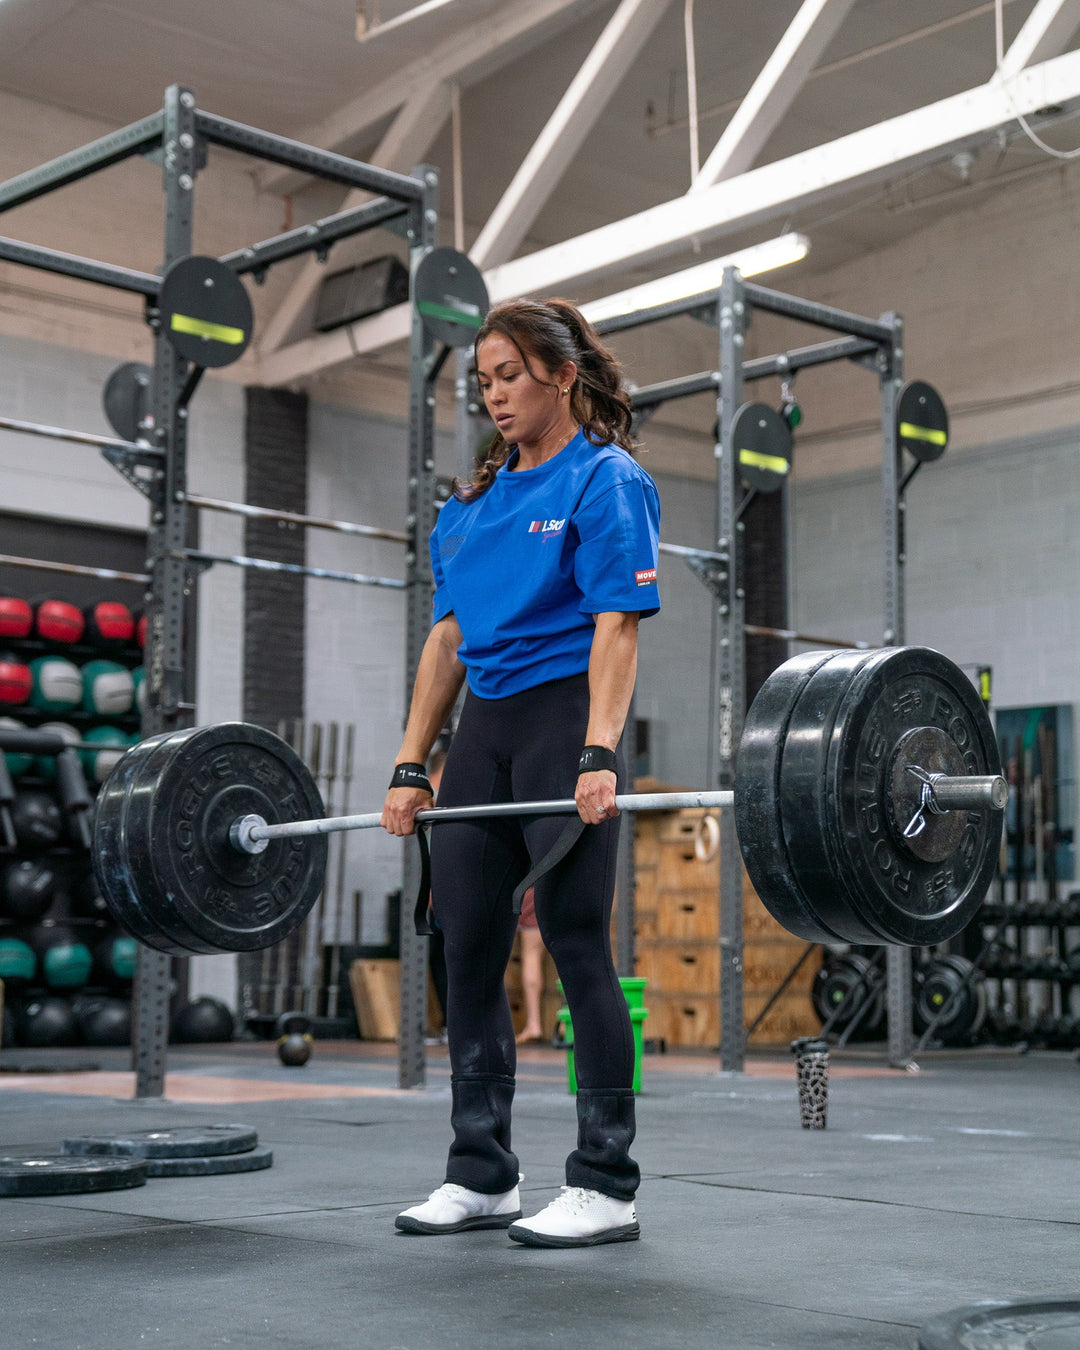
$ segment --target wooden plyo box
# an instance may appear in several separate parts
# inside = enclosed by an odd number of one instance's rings
[[[400,988],[400,961],[395,959],[359,959],[352,962],[349,972],[350,985],[361,1038],[367,1040],[396,1040],[399,1032]]]

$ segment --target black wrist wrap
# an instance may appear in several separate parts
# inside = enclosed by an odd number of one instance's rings
[[[605,746],[597,745],[586,745],[583,749],[579,762],[578,770],[579,774],[586,772],[607,770],[613,772],[617,772],[617,758],[614,751]]]
[[[390,789],[405,787],[417,788],[433,795],[433,791],[424,766],[418,763],[406,762],[396,765],[389,785]]]

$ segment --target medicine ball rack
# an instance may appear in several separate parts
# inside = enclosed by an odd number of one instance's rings
[[[413,309],[410,342],[407,527],[405,580],[380,579],[247,558],[200,553],[185,548],[190,506],[250,512],[240,504],[191,499],[187,484],[187,408],[205,369],[238,359],[250,339],[250,303],[238,278],[251,274],[258,283],[273,264],[311,251],[323,261],[332,243],[374,228],[393,229],[408,241],[413,272],[437,242],[438,178],[428,166],[404,176],[199,110],[193,91],[178,84],[167,88],[162,110],[0,184],[0,213],[14,208],[136,155],[161,156],[165,212],[162,275],[89,259],[9,238],[0,238],[0,259],[143,296],[154,343],[145,440],[132,441],[2,420],[5,429],[94,445],[128,482],[147,498],[150,506],[146,572],[122,578],[147,583],[147,707],[141,723],[143,736],[179,729],[193,709],[183,698],[183,605],[194,572],[217,562],[403,588],[406,593],[406,701],[429,623],[432,582],[426,540],[435,520],[434,384],[451,348],[439,345]],[[214,259],[193,257],[193,202],[195,182],[212,144],[302,171],[323,179],[376,194],[375,200]],[[140,945],[135,987],[133,1054],[137,1098],[163,1096],[168,1029],[169,957]],[[402,929],[402,1033],[399,1044],[399,1082],[406,1087],[424,1082],[423,1034],[426,996],[426,947],[406,923]],[[5,556],[5,564],[117,578],[117,573]],[[411,850],[405,857],[405,887],[415,887],[417,865]],[[342,525],[305,517],[302,523],[339,529]]]
[[[687,563],[711,590],[717,602],[716,656],[720,714],[710,731],[720,788],[733,787],[736,755],[746,710],[745,637],[750,634],[827,647],[864,647],[864,643],[820,638],[787,630],[745,624],[744,512],[760,488],[745,485],[736,430],[746,384],[773,376],[789,381],[802,368],[849,360],[877,376],[880,388],[882,439],[881,476],[884,646],[904,644],[905,491],[920,466],[942,454],[947,436],[935,430],[925,445],[900,426],[899,407],[903,391],[903,324],[895,312],[873,319],[763,287],[726,267],[719,288],[603,320],[595,326],[605,335],[693,313],[715,325],[719,335],[719,368],[636,388],[630,398],[639,420],[669,400],[712,391],[717,397],[719,439],[716,445],[717,558],[686,558]],[[742,866],[732,812],[721,812],[720,952],[721,1062],[724,1071],[739,1072],[744,1068],[746,1039],[744,1028]],[[913,1046],[910,948],[887,948],[888,1062],[896,1068],[910,1063]],[[750,360],[744,356],[745,337],[755,310],[825,329],[837,337]],[[618,907],[616,941],[620,971],[633,973],[633,827],[628,820],[622,834],[619,893],[630,900]]]

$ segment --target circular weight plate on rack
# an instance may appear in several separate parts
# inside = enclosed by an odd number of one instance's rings
[[[972,963],[961,957],[947,956],[931,959],[916,969],[913,1005],[913,1024],[916,1034],[921,1036],[944,1007],[956,996],[956,1001],[947,1015],[934,1029],[933,1038],[946,1045],[962,1043],[979,1032],[985,1020],[987,1008],[985,987],[981,975],[969,981]]]
[[[995,871],[1004,813],[987,810],[965,812],[963,830],[955,851],[942,861],[915,858],[889,822],[890,771],[898,745],[914,727],[939,727],[957,747],[968,775],[991,775],[1001,772],[993,726],[970,680],[946,657],[925,647],[902,647],[857,654],[840,652],[821,665],[807,683],[791,715],[781,760],[779,796],[787,852],[803,893],[825,923],[850,941],[931,947],[956,935],[972,920],[985,895]]]
[[[873,1000],[872,1006],[860,1020],[855,1034],[857,1038],[870,1039],[883,1030],[885,1023],[885,998],[883,989],[876,988],[873,982],[872,960],[856,953],[847,953],[827,960],[815,975],[811,989],[811,1001],[822,1024],[832,1019],[832,1029],[840,1033],[854,1020],[868,998]]]
[[[414,302],[426,332],[436,340],[455,348],[471,347],[489,309],[489,298],[482,274],[466,254],[447,247],[433,249],[422,258],[416,269],[413,286]]]
[[[749,403],[741,406],[736,412],[732,425],[732,442],[742,478],[747,484],[762,492],[773,492],[784,486],[790,470],[792,439],[789,425],[777,410],[764,403]]]
[[[846,940],[826,926],[808,902],[795,878],[782,833],[780,792],[780,762],[790,715],[809,679],[832,654],[812,651],[790,659],[773,672],[759,691],[747,713],[737,755],[734,806],[736,828],[747,873],[761,901],[776,920],[789,931],[807,941],[828,943]]]
[[[129,441],[135,441],[145,430],[142,424],[150,409],[150,395],[152,374],[150,366],[145,363],[128,362],[120,365],[110,375],[104,388],[103,404],[106,417],[118,436]]]
[[[111,1155],[153,1159],[200,1158],[240,1154],[253,1150],[257,1143],[257,1130],[241,1125],[224,1124],[207,1126],[179,1127],[160,1130],[135,1131],[124,1134],[80,1136],[62,1140],[63,1153],[80,1156]]]
[[[1026,1301],[989,1301],[942,1314],[924,1325],[919,1331],[918,1350],[1067,1350],[1080,1345],[1080,1299],[1070,1298]]]
[[[298,927],[314,904],[323,885],[327,852],[325,835],[272,840],[266,850],[256,855],[240,852],[229,842],[229,829],[235,818],[255,813],[272,823],[322,816],[324,807],[311,774],[290,746],[264,729],[239,722],[177,731],[141,744],[149,747],[114,787],[129,757],[125,756],[105,785],[95,823],[95,874],[116,918],[150,946],[175,954],[257,950],[277,943]]]
[[[271,1148],[261,1147],[240,1154],[159,1158],[146,1159],[148,1177],[181,1177],[219,1175],[251,1172],[270,1168],[274,1162]]]
[[[888,778],[887,810],[890,824],[898,838],[913,855],[925,861],[940,862],[949,857],[959,845],[965,826],[965,813],[953,811],[938,815],[927,810],[923,816],[923,829],[911,838],[905,838],[904,834],[919,810],[923,783],[909,770],[914,767],[930,772],[962,777],[967,771],[960,750],[943,729],[935,727],[919,727],[902,736],[894,752]]]
[[[143,1160],[124,1158],[90,1158],[61,1155],[41,1155],[36,1157],[0,1157],[0,1196],[34,1196],[80,1194],[144,1186],[147,1176],[147,1164]]]
[[[214,368],[226,366],[241,358],[250,341],[253,328],[252,305],[244,284],[232,270],[214,258],[195,255],[178,260],[165,272],[158,298],[163,333],[180,356],[198,366]]]
[[[897,435],[900,446],[921,462],[931,462],[941,457],[947,448],[949,432],[948,414],[942,397],[934,387],[923,381],[911,381],[903,387],[897,406]]]

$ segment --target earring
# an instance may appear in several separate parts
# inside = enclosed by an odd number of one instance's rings
[[[564,395],[568,395],[570,392],[570,386],[566,386],[562,391]]]

